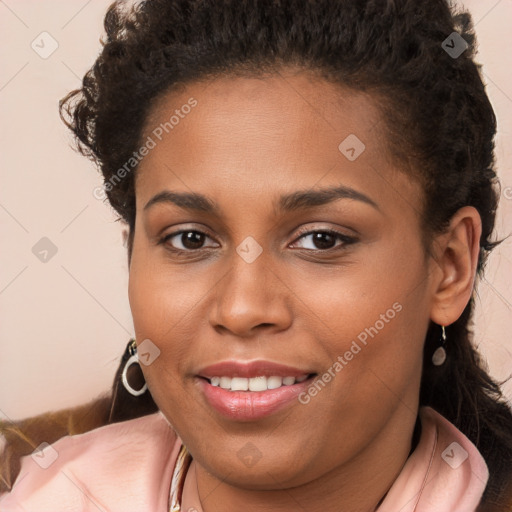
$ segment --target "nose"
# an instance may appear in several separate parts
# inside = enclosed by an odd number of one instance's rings
[[[234,251],[230,268],[224,278],[219,281],[216,287],[216,300],[212,301],[212,307],[210,315],[210,322],[213,327],[220,332],[229,332],[241,338],[249,338],[258,335],[264,330],[268,332],[279,332],[287,329],[291,324],[292,319],[291,302],[292,293],[287,286],[283,276],[276,267],[271,265],[267,256],[264,252],[254,261],[248,263]]]

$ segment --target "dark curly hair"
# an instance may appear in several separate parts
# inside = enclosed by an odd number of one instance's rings
[[[383,121],[380,129],[386,138],[390,155],[401,169],[420,180],[425,191],[422,220],[427,251],[432,235],[443,231],[458,208],[468,205],[477,208],[483,222],[477,273],[482,274],[488,252],[496,245],[493,236],[499,185],[495,172],[494,149],[496,119],[482,82],[479,65],[475,61],[475,38],[469,13],[449,7],[447,0],[146,0],[132,5],[118,0],[108,8],[104,23],[106,34],[101,54],[84,77],[82,88],[69,93],[60,103],[62,118],[75,135],[79,151],[94,160],[103,174],[109,203],[129,227],[128,257],[130,261],[135,227],[135,191],[136,165],[119,180],[119,172],[140,146],[145,121],[158,98],[172,88],[219,76],[261,76],[291,66],[314,71],[325,79],[353,90],[368,92],[378,103]],[[469,322],[475,302],[472,297],[459,319],[447,328],[450,354],[444,366],[432,366],[431,357],[439,342],[439,327],[431,322],[424,345],[424,364],[420,392],[420,405],[432,406],[454,424],[477,446],[487,463],[491,475],[478,511],[512,511],[512,412],[504,399],[498,383],[490,377],[473,345]],[[457,31],[467,46],[460,56],[452,55],[442,43]],[[132,407],[129,417],[148,413]],[[140,401],[146,400],[155,409],[149,392]]]

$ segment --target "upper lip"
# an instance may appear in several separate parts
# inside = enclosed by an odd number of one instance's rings
[[[199,377],[210,378],[215,376],[222,377],[238,377],[251,378],[261,376],[279,376],[284,377],[289,376],[298,377],[304,375],[309,375],[312,371],[289,366],[262,360],[248,362],[238,361],[224,361],[202,368],[198,373]]]

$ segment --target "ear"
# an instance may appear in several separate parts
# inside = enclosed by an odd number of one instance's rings
[[[459,318],[469,301],[473,291],[480,248],[480,240],[482,228],[480,215],[474,207],[467,207],[460,208],[452,218],[448,229],[436,238],[433,245],[434,252],[432,264],[434,264],[432,286],[431,320],[437,324],[446,326],[452,324]]]

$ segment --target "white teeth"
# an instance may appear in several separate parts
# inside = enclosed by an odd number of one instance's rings
[[[231,381],[232,379],[228,377],[221,377],[220,380],[220,387],[224,389],[231,389]]]
[[[233,391],[252,391],[254,392],[270,390],[279,388],[283,386],[288,386],[305,381],[308,377],[308,375],[302,375],[298,377],[288,376],[289,377],[273,376],[267,377],[261,376],[250,378],[235,377],[231,378],[226,376],[221,377],[215,376],[210,379],[210,385]]]
[[[249,387],[249,380],[250,379],[246,378],[235,377],[231,379],[231,390],[234,391],[247,391]]]
[[[267,385],[268,389],[274,389],[278,388],[282,386],[282,377],[278,376],[272,376],[267,378]]]
[[[267,378],[264,376],[260,377],[257,377],[251,378],[250,377],[248,386],[250,391],[264,391],[268,389],[267,386]]]

